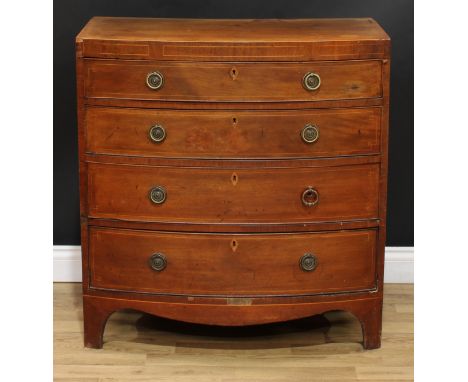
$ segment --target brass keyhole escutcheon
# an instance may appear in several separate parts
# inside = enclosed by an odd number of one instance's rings
[[[237,117],[232,117],[232,123],[233,127],[237,127],[236,126],[238,122],[238,121]]]
[[[232,250],[234,253],[237,249],[239,244],[238,244],[237,240],[233,239],[230,244]]]
[[[236,80],[236,79],[238,76],[239,72],[237,68],[236,67],[232,67],[230,71],[230,75],[232,79],[232,80]]]
[[[231,181],[234,186],[237,185],[239,179],[237,174],[235,173],[233,173],[231,177]]]

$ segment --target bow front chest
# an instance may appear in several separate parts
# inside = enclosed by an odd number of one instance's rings
[[[373,19],[221,20],[118,18],[94,17],[76,38],[85,346],[102,348],[104,326],[111,312],[129,308],[172,319],[197,323],[229,326],[267,323],[295,319],[335,310],[347,310],[362,323],[364,348],[380,347],[385,234],[390,39]]]

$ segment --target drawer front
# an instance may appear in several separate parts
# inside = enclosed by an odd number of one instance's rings
[[[328,233],[286,234],[256,235],[184,234],[95,228],[90,228],[89,256],[91,287],[97,288],[139,292],[208,295],[264,295],[307,294],[372,289],[375,285],[375,260],[376,230],[344,231]],[[303,262],[307,271],[301,268],[301,259],[306,255],[308,260]]]
[[[381,73],[381,61],[362,61],[291,63],[219,63],[197,62],[160,62],[113,60],[85,60],[86,88],[85,95],[89,98],[114,98],[143,100],[194,101],[235,101],[239,102],[250,101],[310,101],[348,99],[375,98],[382,96]],[[304,83],[304,76],[311,72],[320,76],[320,84],[317,90],[306,90]],[[155,71],[163,76],[162,86],[156,90],[150,88],[147,84],[147,76]],[[317,82],[312,81],[311,85],[316,88]]]
[[[380,151],[380,130],[381,108],[280,111],[176,111],[141,109],[91,107],[86,109],[86,150],[90,153],[155,157],[218,158],[303,158],[374,154]]]
[[[88,169],[88,191],[89,213],[91,217],[144,221],[212,223],[275,223],[313,221],[331,221],[374,218],[378,217],[379,164],[371,164],[335,167],[236,169],[163,167],[132,166],[90,163]],[[163,203],[155,204],[150,198],[150,191],[154,188],[153,199],[161,203],[163,193],[157,192],[156,187],[161,187],[166,191]],[[315,205],[306,206],[304,202]]]

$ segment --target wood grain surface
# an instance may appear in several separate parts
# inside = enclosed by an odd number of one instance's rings
[[[93,17],[79,34],[77,38],[81,40],[127,40],[132,46],[135,42],[144,41],[204,42],[210,41],[217,42],[225,42],[242,41],[248,43],[254,41],[272,42],[311,41],[348,41],[371,40],[381,41],[389,39],[387,35],[375,21],[369,18],[322,19],[191,19],[110,17]]]
[[[239,158],[310,158],[378,154],[380,150],[380,126],[382,109],[377,107],[373,108],[304,110],[284,111],[177,111],[150,109],[88,107],[85,112],[86,148],[87,153],[172,158]],[[314,125],[319,132],[317,141],[310,143],[302,141],[301,134],[306,125]],[[150,139],[149,132],[154,125],[161,125],[167,135],[162,142],[155,142]]]
[[[372,18],[338,19],[304,19],[284,20],[260,19],[255,20],[241,19],[168,19],[93,17],[77,37],[77,41],[84,46],[80,56],[90,57],[173,60],[199,60],[226,61],[237,59],[248,61],[284,61],[356,59],[365,58],[385,58],[389,56],[390,48],[389,37]]]
[[[146,100],[230,102],[297,101],[312,101],[346,99],[378,98],[382,96],[381,71],[381,60],[302,63],[256,63],[168,62],[156,61],[152,62],[132,60],[96,60],[84,59],[86,88],[85,94],[86,98],[108,98]],[[310,72],[317,73],[321,78],[321,86],[316,90],[310,92],[303,87],[303,77]],[[158,90],[150,89],[146,83],[147,74],[155,71],[160,72],[164,78],[164,85]]]
[[[89,265],[92,271],[90,283],[91,288],[122,290],[163,294],[218,295],[226,296],[243,295],[293,295],[362,290],[375,288],[375,255],[377,234],[375,230],[366,230],[299,234],[241,235],[186,234],[92,228],[90,232]],[[154,271],[147,262],[153,254],[161,254],[167,259],[167,267],[161,271]],[[300,259],[306,254],[313,254],[317,260],[316,269],[306,272],[299,267]]]
[[[128,166],[91,163],[88,166],[88,189],[89,217],[108,218],[125,220],[227,223],[232,222],[260,222],[271,223],[307,221],[329,221],[374,218],[378,217],[378,192],[379,166],[375,164],[369,165],[314,168],[264,169],[242,169],[234,170],[197,168]],[[315,206],[307,207],[302,202],[302,194],[310,186],[317,190],[320,200]],[[162,186],[166,191],[166,201],[161,204],[153,204],[149,198],[149,191],[156,186]]]

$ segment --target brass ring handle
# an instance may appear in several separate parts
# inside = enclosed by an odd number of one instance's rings
[[[150,190],[149,195],[150,200],[155,204],[161,204],[165,202],[167,195],[167,193],[164,187],[160,186],[155,186]]]
[[[318,260],[316,256],[311,253],[305,253],[301,258],[299,262],[300,267],[303,271],[308,272],[315,270],[318,264]]]
[[[150,257],[148,262],[150,267],[154,270],[159,272],[165,269],[167,265],[167,261],[165,256],[161,253],[155,253]]]
[[[317,90],[319,88],[321,84],[321,79],[320,77],[317,73],[309,72],[303,77],[303,85],[306,90],[311,91]]]
[[[150,128],[149,132],[149,136],[152,141],[156,143],[160,143],[165,140],[166,136],[166,132],[163,126],[159,125],[155,125]]]
[[[159,71],[149,72],[146,79],[146,83],[149,88],[153,90],[157,90],[161,88],[162,87],[164,83],[164,78],[163,76]]]
[[[319,201],[319,195],[318,191],[314,188],[310,186],[302,193],[301,201],[305,206],[310,207],[315,206]]]
[[[317,141],[319,137],[319,130],[317,126],[311,124],[307,124],[302,130],[301,133],[301,137],[302,139],[305,143],[309,144],[313,143]]]

